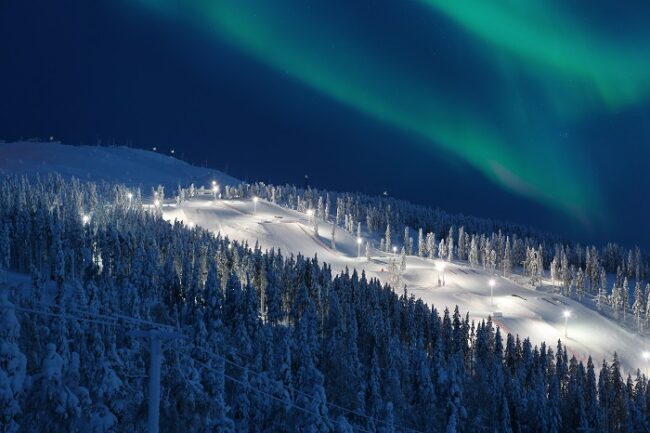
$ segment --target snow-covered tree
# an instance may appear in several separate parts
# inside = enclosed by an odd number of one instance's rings
[[[446,259],[448,253],[444,237],[440,242],[438,246],[438,257],[442,259]]]
[[[634,293],[633,308],[632,306],[636,325],[638,330],[641,331],[643,323],[643,316],[645,312],[645,297],[642,288],[641,283],[637,281],[635,287]]]
[[[561,265],[561,257],[557,253],[551,262],[550,267],[550,274],[553,286],[557,285],[558,282],[562,282]]]
[[[418,256],[420,257],[424,257],[426,253],[426,241],[423,234],[423,229],[419,227],[418,234]]]
[[[623,316],[623,320],[626,320],[627,316],[627,312],[629,307],[629,285],[627,277],[624,277],[622,289],[621,287],[621,302],[622,306],[621,311]]]
[[[504,254],[502,262],[502,276],[507,277],[511,274],[513,267],[512,257],[510,245],[510,241],[509,237],[506,237],[506,241],[505,245]]]
[[[447,261],[451,261],[450,262],[454,260],[454,240],[453,236],[448,238],[447,251]]]
[[[475,235],[473,235],[471,240],[469,256],[469,262],[472,267],[474,267],[478,266],[479,262],[479,258],[478,247],[477,239]]]
[[[459,260],[467,260],[467,242],[465,230],[464,226],[462,226],[458,229],[458,233],[457,254]]]
[[[435,234],[431,232],[428,232],[426,238],[426,243],[427,257],[431,259],[435,258],[437,252]]]
[[[392,247],[392,242],[391,231],[390,222],[386,227],[384,239],[385,241],[384,245],[385,247],[385,252],[389,253],[391,251]]]
[[[575,282],[576,292],[578,299],[581,300],[584,298],[585,294],[585,276],[582,270],[583,269],[579,267],[576,274],[575,278]]]
[[[9,302],[6,289],[0,289],[0,397],[0,428],[4,432],[12,433],[20,431],[17,419],[20,412],[20,398],[26,378],[26,357],[20,350],[17,343],[20,335],[20,325],[16,316],[14,306]]]

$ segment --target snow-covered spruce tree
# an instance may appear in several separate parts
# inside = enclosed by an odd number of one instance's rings
[[[489,253],[488,268],[488,272],[492,275],[494,274],[497,267],[497,255],[495,250],[494,249],[490,249]]]
[[[426,251],[426,241],[423,234],[423,229],[420,227],[418,231],[418,256],[421,257],[425,257]]]
[[[645,302],[645,310],[644,315],[645,319],[644,324],[646,328],[650,328],[650,284],[648,284],[647,286],[646,284],[645,297],[646,297]]]
[[[506,237],[506,241],[504,249],[504,254],[502,262],[502,277],[509,277],[512,272],[513,266],[511,250],[509,237]]]
[[[478,243],[475,235],[473,235],[471,241],[469,256],[469,262],[472,267],[477,267],[479,263]]]
[[[409,252],[410,247],[409,249],[410,230],[408,226],[405,226],[404,231],[403,244],[403,248],[405,248],[407,253],[407,254],[412,255]]]
[[[621,288],[621,309],[622,315],[624,322],[627,318],[627,314],[629,307],[629,285],[627,277],[624,277],[623,284]]]
[[[7,289],[0,289],[0,428],[3,432],[10,433],[18,432],[20,428],[17,419],[21,411],[20,400],[26,377],[26,358],[17,345],[20,334],[20,325],[16,316],[14,306],[8,301]]]
[[[645,312],[645,297],[643,293],[641,283],[637,281],[635,287],[634,294],[633,307],[632,307],[636,325],[638,330],[642,332],[643,322],[643,316]]]
[[[427,257],[431,259],[435,258],[436,256],[436,243],[435,234],[431,232],[428,232],[426,238],[426,245]]]
[[[571,270],[569,264],[568,258],[565,252],[562,252],[560,263],[560,277],[562,284],[562,290],[566,297],[569,295],[572,277]]]
[[[582,270],[583,269],[579,267],[576,274],[575,278],[576,294],[579,300],[582,301],[585,295],[585,276]]]
[[[458,230],[457,254],[459,260],[467,260],[467,243],[465,229],[462,225]]]
[[[556,254],[551,262],[550,267],[550,274],[552,282],[552,285],[556,286],[558,282],[562,282],[561,273],[561,258],[558,252]]]
[[[386,227],[384,239],[384,245],[385,249],[384,251],[388,253],[391,252],[392,246],[391,230],[390,223],[388,223]]]
[[[454,260],[454,241],[453,237],[449,237],[448,239],[447,250],[447,255],[446,259],[450,262]]]
[[[446,259],[448,252],[447,254],[447,249],[444,237],[440,242],[438,246],[438,257],[442,259]]]
[[[624,307],[623,302],[622,288],[615,285],[612,290],[610,297],[610,304],[614,313],[617,318],[621,318]]]

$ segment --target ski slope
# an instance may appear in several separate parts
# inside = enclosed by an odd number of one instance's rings
[[[640,367],[645,372],[648,365],[641,353],[650,348],[646,339],[626,329],[583,304],[546,290],[534,290],[516,282],[522,278],[514,275],[511,280],[497,277],[492,305],[488,283],[490,277],[483,269],[472,269],[465,263],[449,263],[445,271],[445,287],[438,287],[434,260],[408,257],[403,281],[410,293],[441,311],[458,305],[464,315],[467,311],[472,319],[481,320],[490,315],[503,330],[529,338],[537,345],[544,341],[554,349],[559,338],[576,357],[585,361],[590,353],[597,367],[604,357],[610,360],[614,352],[618,352],[623,368],[630,372]],[[247,241],[251,246],[258,242],[263,249],[278,248],[284,255],[300,253],[331,265],[334,271],[357,268],[384,282],[388,281],[388,256],[380,251],[372,250],[370,260],[365,259],[365,247],[360,248],[362,257],[357,257],[356,237],[337,226],[335,250],[331,246],[331,224],[319,222],[319,236],[314,236],[313,226],[307,215],[263,201],[257,202],[257,210],[252,200],[213,200],[211,194],[188,199],[179,206],[173,203],[164,203],[163,214],[167,220],[178,219],[191,226],[197,225],[239,241]],[[20,142],[16,143],[0,143],[0,173],[34,175],[56,172],[67,178],[76,177],[83,180],[113,182],[140,187],[145,194],[158,184],[168,187],[168,198],[179,185],[209,186],[211,179],[222,185],[240,183],[235,179],[215,170],[196,167],[174,158],[153,152],[122,147],[67,146],[57,143]],[[568,325],[568,338],[564,337],[564,310],[572,311]]]
[[[641,355],[648,345],[646,339],[623,328],[615,322],[582,303],[544,289],[532,289],[513,281],[522,278],[515,275],[511,280],[495,276],[494,298],[492,303],[488,282],[491,277],[485,270],[470,267],[464,262],[448,263],[444,273],[445,287],[438,287],[438,274],[433,260],[409,256],[403,280],[409,292],[442,312],[446,307],[452,310],[456,304],[464,315],[467,311],[472,319],[480,320],[492,316],[494,321],[502,330],[519,335],[522,339],[528,336],[535,345],[544,342],[554,349],[560,339],[570,352],[585,363],[591,353],[597,368],[605,357],[610,361],[614,352],[618,353],[623,368],[629,373],[640,367],[644,372],[647,363]],[[319,222],[319,236],[314,236],[313,225],[307,215],[261,200],[256,205],[250,200],[215,200],[209,195],[195,197],[178,205],[170,203],[163,207],[164,219],[182,221],[191,226],[197,225],[235,240],[248,242],[252,247],[257,241],[263,249],[277,248],[285,255],[300,253],[309,257],[317,256],[319,261],[329,263],[334,271],[354,268],[365,271],[369,277],[378,277],[383,283],[388,281],[388,254],[372,249],[370,261],[365,256],[365,247],[361,247],[361,257],[357,257],[356,236],[336,227],[336,249],[331,248],[331,224]],[[563,312],[568,310],[572,313],[568,321],[568,337],[564,337],[565,327]]]
[[[0,142],[0,174],[15,174],[33,176],[57,172],[66,178],[74,177],[83,180],[98,182],[119,183],[135,188],[140,188],[143,194],[147,196],[156,185],[163,185],[170,195],[180,185],[187,186],[192,183],[198,184],[207,184],[214,179],[222,185],[235,185],[241,183],[236,179],[216,170],[193,166],[181,160],[159,153],[126,147],[74,146],[66,145],[55,142],[20,142],[4,143]]]

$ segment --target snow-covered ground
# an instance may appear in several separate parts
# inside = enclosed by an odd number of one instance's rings
[[[623,367],[628,371],[647,368],[642,353],[648,345],[646,339],[623,328],[615,322],[579,302],[548,291],[529,288],[510,279],[495,277],[494,300],[492,305],[488,282],[491,277],[486,271],[458,262],[447,264],[444,274],[446,285],[438,287],[438,274],[433,260],[409,256],[403,279],[409,292],[441,311],[447,306],[451,311],[457,304],[462,313],[469,312],[472,319],[483,319],[490,315],[504,331],[530,338],[536,345],[544,341],[554,349],[559,338],[577,358],[584,361],[591,354],[597,367],[604,357],[610,360],[614,352],[618,353]],[[251,246],[258,242],[263,249],[277,248],[285,254],[298,253],[311,257],[317,255],[319,261],[329,263],[335,271],[355,268],[384,282],[388,282],[388,255],[373,249],[369,261],[365,256],[365,248],[361,247],[361,257],[357,257],[356,236],[336,227],[336,249],[331,249],[331,224],[320,221],[318,237],[314,236],[313,224],[307,215],[260,200],[256,205],[250,200],[213,200],[211,196],[198,196],[181,204],[166,204],[163,212],[166,219],[183,221],[190,226],[197,225],[239,241],[247,241]],[[568,310],[572,313],[568,321],[568,338],[564,336],[565,328],[563,312]]]
[[[531,339],[536,345],[544,341],[553,348],[560,338],[573,354],[584,361],[590,353],[598,367],[603,358],[611,359],[613,353],[618,352],[623,367],[628,371],[638,368],[645,370],[648,363],[643,360],[642,352],[650,347],[645,338],[627,330],[587,306],[559,295],[529,288],[514,281],[497,277],[492,306],[488,281],[490,277],[483,269],[473,269],[463,263],[449,263],[445,272],[446,286],[438,287],[434,261],[408,256],[406,271],[403,278],[409,292],[441,311],[458,305],[462,313],[468,312],[473,319],[481,319],[491,315],[502,329]],[[251,200],[214,200],[206,194],[184,202],[180,207],[171,203],[164,205],[164,218],[181,220],[190,225],[198,225],[240,241],[246,241],[252,246],[257,240],[263,248],[276,248],[287,254],[317,255],[320,261],[329,263],[335,271],[350,268],[364,269],[369,276],[388,282],[388,256],[373,249],[371,260],[365,259],[365,248],[360,249],[362,257],[357,257],[356,237],[337,226],[336,249],[330,248],[331,225],[320,222],[318,238],[313,235],[313,226],[307,215],[262,201],[258,202],[256,213]],[[239,183],[235,179],[215,170],[195,167],[174,158],[157,153],[121,147],[68,146],[55,143],[0,143],[0,173],[31,174],[57,172],[68,178],[74,176],[84,180],[116,182],[141,187],[145,194],[158,184],[166,185],[170,197],[178,184],[188,186],[190,182],[207,187],[212,179],[222,185]],[[568,338],[564,337],[564,310],[570,310]]]
[[[4,143],[0,142],[0,174],[41,175],[56,172],[67,178],[74,177],[83,180],[124,184],[130,187],[139,187],[145,196],[151,193],[151,188],[161,185],[166,186],[168,196],[175,191],[178,185],[188,186],[190,183],[207,184],[214,179],[222,185],[237,185],[240,181],[217,170],[193,166],[183,161],[160,153],[126,147],[75,146],[65,145],[55,142],[20,142]]]

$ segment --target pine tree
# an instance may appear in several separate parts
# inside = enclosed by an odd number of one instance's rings
[[[497,255],[495,250],[491,249],[489,252],[488,271],[492,276],[495,272],[497,265]]]
[[[420,257],[424,257],[426,253],[426,243],[425,239],[423,235],[423,229],[419,227],[418,234],[418,256]]]
[[[623,281],[623,285],[621,289],[621,301],[622,307],[621,309],[623,317],[623,320],[626,320],[627,316],[627,311],[629,307],[629,286],[628,281],[626,276]]]
[[[562,252],[560,263],[560,275],[563,289],[563,293],[567,296],[569,295],[571,283],[571,279],[572,277],[567,256],[565,252]]]
[[[442,259],[445,259],[447,255],[447,250],[445,242],[445,241],[444,237],[440,242],[438,246],[438,257]]]
[[[454,242],[453,237],[449,237],[448,239],[447,250],[447,261],[451,262],[452,261],[454,260]]]
[[[554,286],[559,282],[562,280],[561,277],[561,259],[558,254],[556,254],[551,262],[550,267],[550,274],[552,282]]]
[[[575,277],[576,291],[579,300],[583,300],[585,293],[585,277],[581,267],[579,267]]]
[[[20,350],[17,343],[20,335],[20,325],[16,317],[14,307],[8,300],[8,295],[6,289],[0,289],[0,312],[2,318],[0,322],[0,429],[4,432],[18,432],[19,428],[17,418],[20,413],[20,407],[19,396],[21,395],[26,377],[26,357]]]
[[[431,259],[435,258],[437,250],[436,249],[436,243],[435,234],[430,232],[428,232],[426,238],[426,243],[427,257]]]
[[[622,289],[618,286],[614,286],[610,298],[610,303],[611,307],[617,318],[622,314],[624,308],[623,301]]]
[[[458,235],[457,254],[459,260],[467,260],[467,248],[466,250],[467,243],[465,230],[464,226],[461,226],[458,231]]]
[[[502,262],[502,276],[507,277],[511,274],[513,266],[509,237],[506,237],[506,240],[504,252],[504,256]]]
[[[469,257],[469,262],[472,267],[474,267],[478,266],[479,262],[478,246],[476,237],[477,236],[473,235],[471,241]]]
[[[408,226],[405,226],[404,229],[403,246],[406,250],[408,255],[412,254],[410,251],[409,243],[410,235],[410,231]]]
[[[391,231],[390,224],[387,224],[384,238],[385,240],[385,252],[390,254],[392,246]]]
[[[633,312],[638,331],[642,331],[643,321],[642,321],[645,310],[645,301],[643,292],[641,287],[641,283],[637,281],[635,288],[634,295]]]

